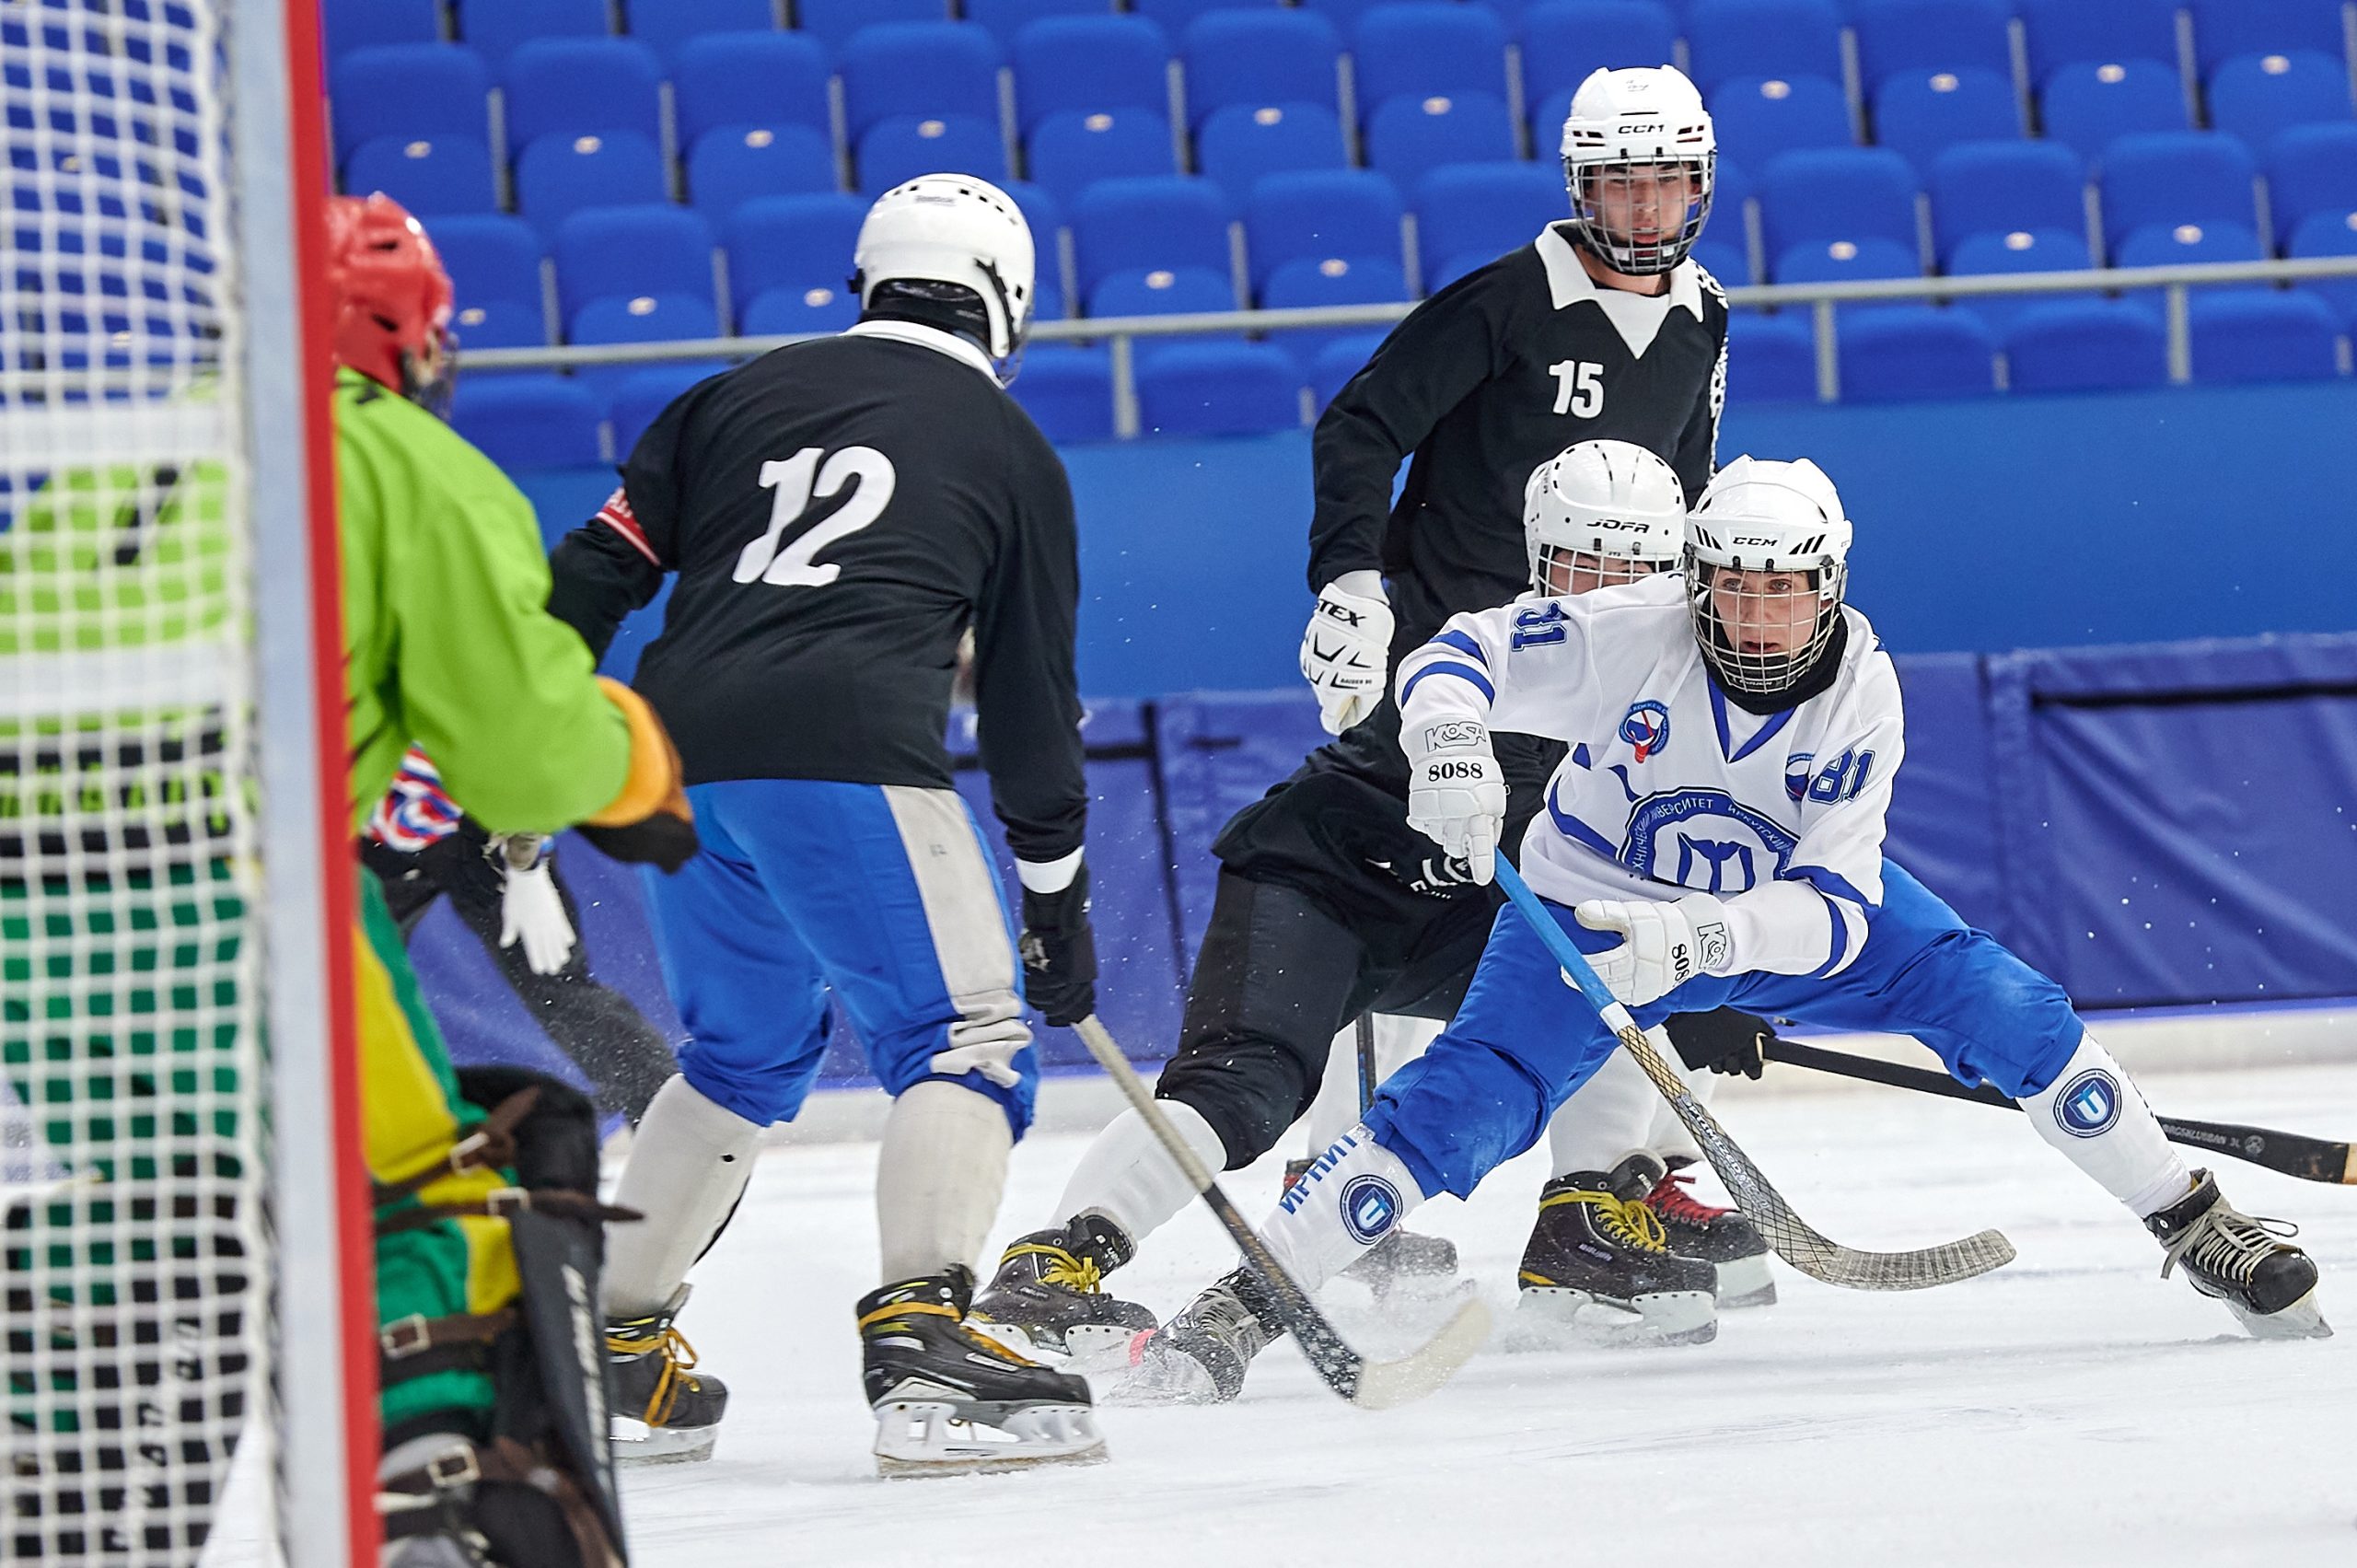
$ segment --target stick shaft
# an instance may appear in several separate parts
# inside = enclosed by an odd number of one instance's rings
[[[1362,1116],[1371,1106],[1378,1081],[1375,1026],[1372,1015],[1362,1013],[1356,1020],[1354,1033],[1359,1107]]]

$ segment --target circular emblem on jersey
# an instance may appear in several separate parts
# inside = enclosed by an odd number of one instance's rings
[[[1784,764],[1783,782],[1789,798],[1796,803],[1805,799],[1811,782],[1813,770],[1813,752],[1796,752],[1788,757]]]
[[[2102,1069],[2090,1069],[2071,1081],[2055,1101],[2055,1117],[2060,1127],[2073,1137],[2091,1138],[2107,1132],[2118,1121],[2120,1094],[2117,1081]]]
[[[1341,1194],[1341,1213],[1346,1228],[1360,1244],[1372,1244],[1388,1232],[1400,1214],[1401,1205],[1397,1189],[1383,1177],[1364,1173],[1348,1180]]]
[[[1634,748],[1635,761],[1642,763],[1665,749],[1670,734],[1670,721],[1667,707],[1656,701],[1645,699],[1631,704],[1619,727],[1619,738]]]
[[[1798,839],[1791,830],[1722,790],[1690,788],[1665,792],[1645,797],[1631,809],[1627,837],[1619,856],[1623,865],[1650,879],[1722,896],[1744,892],[1786,871]]]

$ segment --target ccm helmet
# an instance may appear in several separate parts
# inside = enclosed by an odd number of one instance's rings
[[[1011,196],[985,180],[967,175],[928,174],[906,181],[879,196],[867,214],[856,240],[853,285],[864,309],[875,307],[880,289],[888,297],[912,298],[970,315],[972,331],[998,368],[1001,381],[1012,381],[1034,303],[1035,246],[1027,222]]]
[[[1577,87],[1563,131],[1561,149],[1572,205],[1575,241],[1616,271],[1634,276],[1669,273],[1687,258],[1708,218],[1715,185],[1715,142],[1712,121],[1695,87],[1677,68],[1666,66],[1596,70]],[[1666,168],[1683,169],[1687,176],[1683,201],[1655,207],[1655,189],[1633,177]],[[1619,205],[1623,211],[1608,216],[1607,204]],[[1610,190],[1617,182],[1621,195],[1615,201]]]
[[[1779,695],[1805,679],[1829,645],[1843,602],[1852,528],[1831,481],[1811,461],[1768,461],[1741,457],[1720,470],[1688,520],[1685,568],[1690,610],[1702,654],[1729,691],[1764,696]]]

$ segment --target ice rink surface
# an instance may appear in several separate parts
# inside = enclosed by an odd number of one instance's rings
[[[766,1154],[737,1220],[701,1271],[683,1330],[734,1392],[714,1461],[634,1470],[625,1490],[638,1568],[767,1568],[773,1564],[1449,1564],[2021,1565],[2357,1564],[2357,1190],[2305,1183],[2228,1160],[2218,1168],[2238,1207],[2295,1220],[2325,1272],[2324,1309],[2346,1331],[2329,1342],[2257,1343],[2178,1279],[2159,1280],[2160,1251],[2133,1220],[2008,1113],[1887,1090],[1723,1098],[1724,1121],[1806,1219],[1851,1246],[1901,1249],[2000,1226],[2021,1255],[1996,1275],[1926,1294],[1867,1295],[1833,1290],[1779,1267],[1780,1306],[1725,1316],[1716,1342],[1689,1349],[1483,1353],[1434,1398],[1382,1414],[1341,1405],[1285,1347],[1263,1356],[1238,1403],[1222,1408],[1107,1410],[1108,1466],[886,1484],[873,1476],[850,1307],[874,1282],[873,1144],[814,1145]],[[2357,1066],[2152,1077],[2145,1086],[2163,1112],[2342,1137],[2357,1131]],[[1428,1203],[1411,1223],[1452,1237],[1492,1305],[1506,1309],[1543,1163],[1530,1156],[1493,1174],[1472,1202]],[[1118,1283],[1165,1315],[1234,1262],[1234,1249],[1198,1204],[1152,1241]],[[1019,1146],[992,1255],[1014,1233],[1046,1223],[1084,1140],[1059,1134]],[[1249,1216],[1266,1213],[1283,1155],[1225,1179]],[[1371,1350],[1366,1293],[1337,1283],[1328,1304]]]

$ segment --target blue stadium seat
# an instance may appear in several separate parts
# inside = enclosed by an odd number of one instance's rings
[[[863,28],[885,23],[946,20],[951,12],[947,0],[795,0],[793,9],[797,28],[831,48],[839,47]]]
[[[509,54],[504,75],[506,133],[511,145],[521,146],[544,136],[631,131],[656,142],[661,136],[661,64],[647,46],[621,38],[557,38],[523,41]]]
[[[1507,40],[1504,26],[1487,7],[1430,0],[1375,6],[1358,20],[1351,40],[1354,76],[1363,122],[1376,106],[1398,97],[1470,94],[1506,98],[1505,53]]]
[[[2293,258],[2357,256],[2357,203],[2345,211],[2319,211],[2311,214],[2299,224],[2284,251]],[[2325,301],[2344,326],[2357,331],[2357,277],[2312,281],[2299,285],[2300,290]]]
[[[1808,312],[1794,311],[1772,317],[1747,309],[1730,313],[1727,354],[1727,399],[1733,403],[1812,402],[1817,400],[1817,354]]]
[[[599,428],[604,413],[598,399],[586,387],[552,372],[509,376],[460,377],[453,399],[452,424],[457,432],[495,463],[509,470],[596,466],[603,461]]]
[[[1199,125],[1214,110],[1234,104],[1251,106],[1305,101],[1339,110],[1338,60],[1342,46],[1331,22],[1312,12],[1295,10],[1216,10],[1187,25],[1181,40],[1189,119]]]
[[[1369,170],[1347,169],[1283,174],[1268,177],[1254,187],[1245,204],[1244,220],[1251,279],[1256,293],[1277,268],[1289,261],[1333,257],[1398,261],[1401,258],[1404,205],[1396,186],[1386,177]]]
[[[2125,234],[2142,226],[2221,220],[2257,228],[2253,159],[2239,139],[2218,132],[2148,133],[2117,139],[2107,149],[2100,171],[2103,218],[2107,242],[2115,246]]]
[[[768,289],[753,296],[739,312],[739,332],[752,336],[836,332],[856,322],[860,312],[857,297],[844,283]]]
[[[572,212],[591,206],[657,203],[669,199],[663,157],[652,140],[633,134],[617,133],[610,135],[549,136],[526,145],[517,162],[516,191],[518,211],[549,238]]]
[[[1183,30],[1200,17],[1212,12],[1248,9],[1265,10],[1285,6],[1289,0],[1130,0],[1130,10],[1155,20],[1175,35]]]
[[[2234,57],[2223,62],[2209,79],[2208,102],[2212,127],[2239,135],[2254,145],[2265,145],[2274,135],[2292,127],[2314,123],[2346,123],[2351,121],[2351,83],[2346,61],[2339,55],[2299,52]]]
[[[1164,115],[1140,110],[1054,114],[1036,127],[1027,140],[1028,177],[1068,207],[1094,180],[1171,173],[1177,168],[1170,126]]]
[[[1517,154],[1513,122],[1504,100],[1484,94],[1463,94],[1395,98],[1377,106],[1368,122],[1364,145],[1367,164],[1409,186],[1431,169],[1448,164],[1513,159]]]
[[[1260,305],[1271,309],[1399,303],[1412,298],[1399,263],[1378,259],[1352,260],[1336,257],[1318,261],[1300,260],[1286,263],[1273,272],[1260,295]],[[1333,341],[1364,335],[1364,327],[1303,328],[1271,331],[1268,341],[1291,352],[1306,376],[1313,370],[1318,355]]]
[[[1115,435],[1112,406],[1112,380],[1109,351],[1058,343],[1045,343],[1027,348],[1020,373],[1009,390],[1051,441],[1059,445],[1112,439]]]
[[[420,218],[496,212],[498,194],[489,151],[480,140],[461,135],[377,137],[354,149],[345,163],[343,189],[353,195],[382,191]]]
[[[2205,223],[2155,224],[2128,232],[2114,250],[2113,263],[2119,267],[2142,267],[2266,260],[2266,250],[2248,224],[2214,220]]]
[[[538,317],[543,309],[541,262],[544,252],[541,238],[528,222],[510,216],[494,215],[438,219],[432,225],[429,235],[453,283],[456,300],[460,307],[502,303],[526,307]]]
[[[691,147],[705,133],[719,127],[799,124],[830,136],[827,86],[830,69],[826,51],[815,40],[795,33],[731,34],[701,36],[680,48],[671,71],[679,145]]]
[[[608,296],[590,301],[569,321],[567,339],[575,345],[640,343],[694,342],[719,337],[722,328],[710,300],[688,296]],[[693,361],[656,361],[577,368],[576,376],[602,399],[610,399],[619,384],[632,375],[661,366],[697,363]]]
[[[745,202],[761,197],[827,192],[837,189],[837,168],[830,140],[806,125],[721,129],[703,135],[691,150],[686,167],[689,200],[716,222]]]
[[[1904,72],[1961,71],[1975,67],[2011,79],[2012,64],[2006,9],[1995,0],[1853,0],[1849,9],[1857,40],[1861,75],[1870,93],[1892,76]]]
[[[2061,66],[2048,78],[2039,105],[2041,123],[2048,137],[2068,144],[2089,160],[2099,159],[2110,143],[2120,135],[2185,130],[2191,124],[2182,82],[2176,66],[2141,59]]]
[[[942,118],[961,115],[995,122],[999,114],[998,72],[1001,61],[1000,48],[986,30],[967,22],[885,23],[864,28],[841,48],[838,57],[848,133],[855,141],[878,122],[897,117]]]
[[[1754,282],[1747,248],[1740,239],[1732,240],[1706,235],[1696,242],[1691,254],[1696,263],[1726,286],[1747,285]]]
[[[621,377],[614,389],[610,408],[614,449],[617,461],[626,461],[644,432],[676,399],[719,369],[710,365],[664,366],[633,372]]]
[[[1851,146],[1855,139],[1846,96],[1837,81],[1803,75],[1793,79],[1740,77],[1721,85],[1708,99],[1719,148],[1762,170],[1779,154],[1804,149]]]
[[[1370,11],[1395,0],[1294,0],[1296,4],[1324,15],[1346,31]]]
[[[2223,62],[2241,54],[2311,51],[2340,58],[2345,48],[2340,6],[2328,0],[2188,0],[2193,16],[2197,64],[2202,75],[2208,78]]]
[[[1171,346],[1141,357],[1136,384],[1142,432],[1149,436],[1251,436],[1299,427],[1302,373],[1283,350],[1264,343],[1198,343]]]
[[[1032,234],[1038,257],[1037,272],[1042,285],[1057,270],[1058,234],[1065,225],[1061,204],[1049,192],[1032,182],[1009,179],[999,186],[1016,203]]]
[[[608,36],[610,30],[606,0],[461,0],[458,7],[459,36],[482,53],[496,73],[502,69],[510,52],[527,41],[548,38]]]
[[[2238,288],[2193,292],[2188,306],[2191,373],[2196,383],[2237,383],[2338,378],[2340,324],[2324,300],[2301,292]]]
[[[1913,251],[1918,244],[1915,174],[1906,159],[1889,148],[1869,147],[1797,151],[1779,157],[1765,171],[1759,189],[1766,249],[1771,259],[1802,241],[1882,238]]]
[[[2357,124],[2341,122],[2295,127],[2277,135],[2269,145],[2266,161],[2271,218],[2278,233],[2295,231],[2312,214],[2357,210]]]
[[[1087,292],[1087,314],[1100,318],[1161,315],[1183,315],[1232,311],[1240,307],[1228,275],[1194,265],[1173,268],[1137,268],[1112,273],[1099,279]],[[1139,357],[1142,362],[1168,346],[1167,341],[1140,344]]]
[[[490,73],[482,57],[470,49],[446,42],[359,49],[337,61],[331,73],[331,97],[338,160],[363,143],[382,136],[460,135],[488,144]]]
[[[1970,313],[1926,305],[1886,305],[1843,316],[1837,331],[1840,399],[1845,402],[1874,402],[1985,396],[1994,392],[1994,357],[1999,344],[1988,327]]]
[[[746,301],[778,287],[800,291],[819,285],[841,291],[853,272],[855,239],[868,203],[844,193],[761,198],[741,205],[725,223],[724,237],[732,296]]]
[[[1387,335],[1378,331],[1364,331],[1337,337],[1323,345],[1309,366],[1314,406],[1320,414],[1344,387],[1365,365]]]
[[[2066,230],[2016,230],[1969,235],[1957,243],[1945,268],[1951,275],[2061,272],[2093,268],[2094,262],[2081,226]],[[2030,294],[1977,296],[1957,301],[1953,308],[1971,309],[2002,339],[2025,311],[2039,304],[2097,298],[2090,294]]]
[[[955,115],[925,118],[900,117],[879,122],[861,137],[854,151],[858,189],[872,196],[924,173],[951,172],[972,174],[995,182],[1007,179],[1008,168],[1004,141],[996,120]]]
[[[399,44],[438,41],[442,39],[439,0],[327,0],[322,10],[328,56],[334,60],[357,49]]]
[[[1697,0],[1687,11],[1686,34],[1690,58],[1690,75],[1706,95],[1722,84],[1739,76],[1782,78],[1813,75],[1838,82],[1842,76],[1839,15],[1829,0]]]
[[[536,348],[548,346],[549,340],[545,314],[540,308],[505,300],[493,300],[486,304],[464,306],[453,310],[452,331],[461,354],[470,350],[505,348]]]
[[[2004,338],[2011,389],[2016,393],[2137,389],[2165,386],[2168,377],[2165,331],[2158,314],[2143,305],[2124,301],[2102,300],[2044,304],[2026,310],[2009,328]]]
[[[2147,60],[2176,70],[2177,54],[2175,0],[2015,0],[2015,7],[2025,28],[2031,83],[2041,90],[2057,70],[2068,65],[2098,65],[2106,63]]]
[[[1168,107],[1169,41],[1160,27],[1140,17],[1105,15],[1100,4],[1097,16],[1050,17],[1025,29],[1013,41],[1012,61],[1019,126],[1026,133],[1052,112],[1131,109],[1164,114]]]
[[[1235,104],[1216,111],[1203,124],[1198,135],[1198,164],[1203,175],[1220,183],[1235,200],[1242,201],[1260,179],[1277,172],[1346,168],[1349,161],[1341,123],[1331,112],[1313,103],[1248,107]]]
[[[1678,26],[1667,7],[1655,0],[1547,0],[1522,14],[1520,39],[1524,92],[1533,101],[1575,87],[1596,69],[1668,64]]]
[[[655,51],[668,64],[676,66],[687,47],[697,39],[711,35],[772,31],[777,23],[771,0],[628,0],[628,33]]]
[[[552,248],[561,314],[570,320],[592,300],[609,296],[677,296],[714,302],[714,233],[702,216],[688,209],[667,205],[586,208],[572,215],[558,227]]]
[[[1914,249],[1882,237],[1802,240],[1782,251],[1771,253],[1771,281],[1781,284],[1825,283],[1919,277],[1922,270]]]
[[[1042,20],[1078,17],[1102,17],[1115,10],[1113,0],[961,0],[960,14],[967,19],[988,29],[1003,47],[1010,46],[1027,26]]]
[[[2010,78],[1982,69],[1968,68],[1956,71],[1902,72],[1885,79],[1875,99],[1875,141],[1902,154],[1919,168],[1926,168],[1944,149],[1959,144],[1997,140],[2022,134],[2019,105]]]
[[[1559,165],[1533,161],[1444,167],[1427,175],[1413,188],[1420,269],[1428,293],[1508,252],[1531,243],[1548,224],[1569,217],[1569,203]]]
[[[1078,287],[1084,296],[1093,296],[1098,281],[1123,271],[1201,268],[1225,278],[1231,270],[1230,204],[1217,185],[1197,177],[1165,176],[1106,180],[1092,186],[1073,207],[1072,219]]]
[[[1932,163],[1927,182],[1936,253],[1945,262],[1963,238],[1980,233],[2046,230],[2077,233],[2084,232],[2086,172],[2080,157],[2068,147],[2053,142],[2003,141],[1963,144],[1947,149]]]

